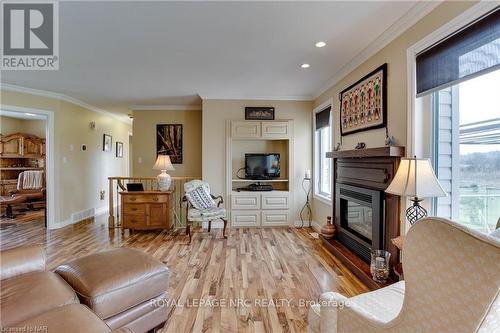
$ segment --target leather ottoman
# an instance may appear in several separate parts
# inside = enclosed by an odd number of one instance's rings
[[[138,250],[121,248],[116,248],[77,259],[57,267],[55,271],[75,290],[81,302],[91,309],[113,329],[125,326],[136,332],[146,332],[160,325],[166,321],[168,313],[166,304],[169,275],[169,271],[166,266],[152,257]]]

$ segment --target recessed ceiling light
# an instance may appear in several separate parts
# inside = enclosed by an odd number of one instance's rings
[[[314,45],[318,48],[321,48],[325,46],[326,46],[326,42],[320,41],[319,41]]]
[[[301,63],[301,68],[305,68],[303,69],[308,68],[310,67],[310,64],[307,63],[303,63],[302,65]]]
[[[33,117],[37,115],[36,114],[30,113],[25,113],[25,115]]]

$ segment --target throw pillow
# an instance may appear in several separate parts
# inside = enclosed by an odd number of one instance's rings
[[[211,197],[209,193],[207,192],[203,186],[199,186],[194,189],[186,193],[186,195],[193,207],[200,210],[205,209],[216,207],[216,203],[215,202]]]

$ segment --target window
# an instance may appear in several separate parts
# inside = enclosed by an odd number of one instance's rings
[[[437,44],[417,55],[417,104],[422,106],[421,115],[416,115],[415,128],[421,127],[421,138],[415,138],[417,143],[423,146],[421,153],[431,157],[437,177],[449,196],[433,199],[432,206],[433,215],[450,218],[471,228],[486,232],[494,230],[500,215],[500,100],[497,95],[500,82],[500,10],[496,10]],[[429,131],[424,124],[432,124]]]
[[[318,198],[330,201],[332,193],[332,159],[326,157],[327,152],[331,151],[332,140],[331,117],[331,106],[327,106],[326,108],[320,108],[318,112],[315,113],[314,121],[315,131],[315,136],[314,163],[315,161],[314,193]]]

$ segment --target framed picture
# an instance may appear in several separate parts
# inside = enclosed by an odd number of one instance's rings
[[[157,145],[156,150],[157,155],[169,155],[172,163],[175,164],[182,164],[183,160],[183,139],[182,124],[158,124],[156,127],[156,135],[157,139],[156,141]]]
[[[275,118],[275,111],[274,107],[245,107],[245,120],[274,120]]]
[[[123,158],[123,143],[121,142],[116,142],[116,157],[121,158]]]
[[[112,150],[112,136],[107,134],[104,134],[103,137],[103,151],[107,152],[111,152]]]
[[[387,64],[382,65],[347,88],[340,93],[340,102],[341,106],[340,115],[340,123],[341,135],[346,135],[371,129],[385,127],[387,119]]]

